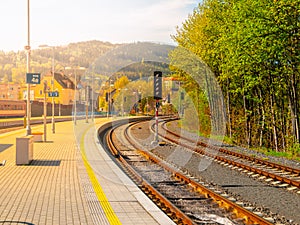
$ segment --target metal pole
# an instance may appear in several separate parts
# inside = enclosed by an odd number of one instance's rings
[[[156,113],[155,118],[156,122],[155,133],[155,140],[158,144],[158,114],[159,100],[156,100]]]
[[[135,93],[135,113],[137,116],[138,111],[137,113],[138,109],[138,89]]]
[[[27,56],[27,73],[31,72],[30,71],[30,48],[31,50],[30,43],[30,0],[27,0],[27,17],[28,31],[27,29],[28,37],[27,35],[28,42],[26,47],[25,45],[25,48]],[[27,84],[27,116],[26,135],[31,135],[30,119],[31,113],[30,96],[30,84]]]
[[[109,117],[111,114],[111,81],[110,79],[109,86]]]
[[[85,103],[86,113],[86,123],[88,123],[88,108],[89,94],[88,95],[89,89],[87,85],[85,88],[86,89],[86,93],[85,97],[86,99]]]
[[[124,117],[124,92],[122,89],[122,117]]]
[[[76,99],[77,95],[76,97],[77,84],[77,80],[76,69],[74,70],[75,72],[75,92],[74,90],[75,95],[74,93],[75,97],[74,110],[74,124],[76,125],[77,124],[76,121],[76,116],[77,112],[76,105],[76,101],[77,97]]]
[[[47,138],[46,132],[47,134],[47,104],[46,100],[47,88],[47,82],[45,79],[44,86],[44,119],[43,117],[44,121],[43,119],[44,127],[44,142],[48,141],[47,140],[46,136]]]
[[[147,101],[146,114],[148,117],[148,109],[149,107],[148,98],[147,96]]]
[[[154,139],[151,143],[151,145],[155,147],[157,145],[158,145],[159,140],[158,135],[158,113],[159,101],[160,100],[156,99],[155,112],[155,130]]]
[[[180,84],[181,84],[179,80],[179,87],[178,92],[179,100],[179,104],[178,109],[179,107],[178,113],[179,119],[181,116],[181,95]]]
[[[52,92],[54,92],[54,83],[55,77],[54,58],[54,47],[52,47],[52,55],[53,53],[52,58],[52,82],[51,80],[52,84]],[[52,97],[52,132],[54,135],[55,131],[55,120],[54,116],[55,112],[54,106],[55,107],[54,97]]]
[[[91,90],[92,96],[92,121],[94,121],[94,87],[93,89],[94,85],[94,72],[92,75],[92,92]]]
[[[59,101],[59,116],[61,116],[61,105]]]

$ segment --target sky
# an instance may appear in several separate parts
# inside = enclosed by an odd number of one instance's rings
[[[168,44],[175,44],[170,35],[176,34],[176,27],[181,27],[184,22],[197,6],[200,0],[30,0],[30,45],[32,49],[36,48],[40,45],[59,46],[65,45],[76,42],[93,40],[106,41],[113,43],[131,43],[139,41],[147,41]],[[1,27],[0,44],[0,50],[6,51],[14,51],[23,50],[28,41],[27,34],[27,4],[28,0],[0,0],[0,23]]]

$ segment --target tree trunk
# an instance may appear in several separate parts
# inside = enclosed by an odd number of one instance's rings
[[[279,151],[278,144],[278,138],[276,124],[276,120],[275,115],[273,94],[271,92],[270,97],[270,102],[271,110],[272,124],[273,134],[274,142],[274,146],[276,151]]]
[[[249,126],[249,117],[247,107],[247,102],[245,94],[243,94],[244,111],[245,115],[245,134],[247,145],[249,148],[251,143],[250,138],[251,140],[250,134],[251,136],[249,128],[252,126]]]
[[[280,124],[281,130],[280,135],[282,140],[281,141],[281,145],[283,150],[287,149],[286,148],[286,140],[285,138],[287,134],[286,123],[286,119],[285,121],[286,116],[286,112],[285,107],[286,109],[285,102],[285,98],[282,97],[281,99],[280,114]],[[281,95],[284,96],[284,93]]]
[[[263,133],[265,125],[265,113],[263,103],[258,104],[260,105],[261,111],[261,120],[260,118],[261,122],[260,133],[259,142],[259,146],[262,147],[263,145]],[[263,99],[261,90],[259,90],[259,98],[262,100]]]
[[[298,105],[298,100],[297,83],[295,74],[293,74],[291,81],[292,82],[291,87],[290,97],[291,107],[290,107],[292,119],[293,129],[293,133],[295,137],[297,143],[300,143],[300,128],[299,124]]]
[[[230,104],[230,100],[229,85],[229,79],[227,79],[227,110],[228,122],[229,136],[231,140],[232,136],[232,128],[231,119]]]

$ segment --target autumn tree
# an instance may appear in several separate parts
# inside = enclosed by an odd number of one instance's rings
[[[263,146],[273,148],[278,151],[285,150],[299,142],[299,55],[300,0],[291,1],[283,0],[270,1],[266,0],[204,0],[193,13],[177,31],[174,40],[181,46],[196,54],[211,68],[218,80],[226,100],[227,122],[227,133],[235,142],[249,146]]]

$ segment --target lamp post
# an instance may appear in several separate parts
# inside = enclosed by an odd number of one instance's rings
[[[111,112],[112,102],[111,101],[112,99],[111,96],[112,98],[111,93],[111,87],[115,86],[112,84],[111,85],[111,81],[113,80],[109,79],[109,86],[108,101],[108,109],[107,118],[110,116]]]
[[[46,135],[47,131],[47,92],[48,88],[47,86],[47,82],[45,79],[44,84],[44,113],[43,117],[44,129],[44,142],[46,142],[47,138],[47,133]]]
[[[88,83],[87,81],[88,85],[85,86],[85,103],[86,119],[86,123],[90,122],[88,120],[88,114],[89,100],[89,82]],[[85,79],[89,81],[89,79],[91,78],[87,77]]]
[[[146,108],[146,114],[148,117],[148,110],[149,106],[148,101],[148,95],[146,99],[147,102],[145,103],[147,103]]]
[[[75,75],[75,80],[74,95],[74,100],[75,98],[74,103],[74,125],[77,125],[77,119],[76,121],[77,111],[77,102],[76,104],[77,99],[76,95],[77,85],[77,70],[84,70],[87,68],[83,67],[65,67],[65,70],[73,70]]]
[[[42,45],[38,46],[41,48],[52,48],[52,77],[51,84],[52,92],[54,92],[54,87],[55,73],[54,56],[54,46]],[[52,95],[52,133],[55,133],[55,105],[54,98]]]
[[[59,116],[61,116],[61,106],[60,101],[58,102],[59,106]]]
[[[121,98],[121,115],[123,118],[124,114],[124,91],[125,91],[129,90],[126,88],[119,88],[118,90],[122,93]]]
[[[94,73],[92,73],[92,92],[91,90],[92,96],[92,121],[94,121],[94,116],[95,104],[94,100],[95,96],[94,95],[95,93],[94,88],[95,90],[94,86],[95,88],[94,79],[99,80],[100,78],[98,77],[94,78]]]
[[[179,106],[178,104],[179,111],[178,109],[179,112],[178,113],[179,119],[181,115],[181,89],[180,91],[181,86],[180,88],[181,83],[179,80],[179,85],[178,94],[179,98],[178,96],[179,100]]]
[[[93,89],[94,85],[94,73],[92,73],[92,88],[91,92],[92,96],[92,102],[91,100],[92,106],[92,110],[91,108],[92,112],[92,116],[91,114],[92,121],[94,121],[94,87]]]
[[[30,49],[31,51],[30,42],[30,0],[27,0],[27,25],[28,25],[27,30],[27,34],[28,34],[27,38],[28,42],[26,47],[25,45],[26,54],[27,58],[27,65],[26,72],[29,73],[30,71]],[[26,135],[31,135],[30,119],[31,113],[30,96],[30,85],[28,82],[27,87],[27,99],[26,112],[27,116],[26,131]]]
[[[108,116],[110,116],[110,115],[111,111],[110,113],[111,107],[111,87],[110,89],[111,85],[111,81],[109,78],[109,91],[108,106]]]
[[[138,88],[137,90],[132,93],[135,95],[135,113],[137,114],[139,111],[139,102],[141,93]]]

